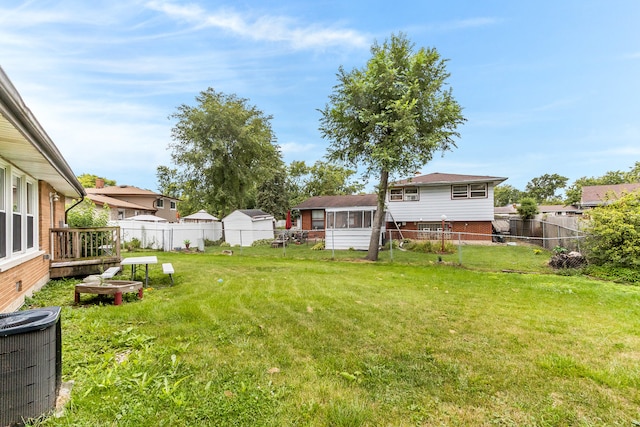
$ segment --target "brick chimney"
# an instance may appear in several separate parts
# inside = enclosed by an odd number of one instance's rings
[[[103,189],[105,184],[104,179],[100,178],[96,178],[95,185],[96,189]]]

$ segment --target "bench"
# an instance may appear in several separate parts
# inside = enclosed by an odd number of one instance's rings
[[[162,264],[163,272],[164,274],[168,274],[171,280],[171,285],[175,284],[174,283],[173,277],[174,271],[174,269],[171,263],[164,263]]]
[[[114,277],[120,270],[120,268],[119,266],[115,266],[109,268],[101,274],[101,277],[104,279],[110,279]]]

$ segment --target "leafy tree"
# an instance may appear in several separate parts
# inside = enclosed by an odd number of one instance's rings
[[[67,212],[67,222],[69,226],[78,228],[83,227],[104,227],[108,225],[110,214],[110,210],[108,206],[103,209],[97,209],[95,204],[89,199],[84,198],[81,203],[76,206]]]
[[[156,175],[158,182],[157,188],[159,192],[163,195],[179,199],[181,196],[181,191],[178,184],[178,176],[177,169],[161,165],[156,168]]]
[[[640,190],[625,195],[609,204],[597,207],[588,212],[588,217],[585,221],[587,236],[583,249],[589,262],[598,265],[610,265],[618,267],[625,267],[636,268],[640,267]]]
[[[287,187],[287,174],[284,166],[273,171],[272,176],[258,185],[256,197],[256,207],[264,211],[273,215],[277,218],[284,219],[290,207],[289,200],[289,193]]]
[[[249,208],[255,201],[257,184],[272,176],[270,170],[283,166],[279,148],[275,143],[275,139],[270,122],[271,118],[255,107],[248,104],[248,100],[240,98],[235,95],[226,95],[210,88],[196,96],[197,106],[181,105],[170,117],[178,120],[172,131],[172,137],[174,142],[170,144],[172,160],[177,167],[177,184],[182,194],[185,206],[193,208],[204,209],[222,216],[236,209]]]
[[[96,175],[92,174],[85,173],[78,176],[77,177],[79,181],[84,188],[96,188],[96,179],[101,178]],[[117,181],[109,179],[102,178],[105,186],[115,186]]]
[[[539,212],[538,207],[538,202],[533,198],[529,197],[525,197],[520,200],[520,203],[517,208],[517,211],[520,217],[524,220],[532,219]]]
[[[565,187],[568,180],[568,178],[557,174],[545,174],[539,177],[533,178],[526,186],[525,193],[526,191],[527,196],[534,198],[539,203],[558,203],[561,199],[556,194],[557,191]]]
[[[360,192],[364,189],[364,184],[352,180],[357,171],[351,169],[327,162],[317,161],[311,166],[307,166],[304,161],[293,161],[289,167],[289,178],[292,200],[292,205],[296,205],[308,198],[315,196],[338,195],[345,195],[354,194]]]
[[[518,203],[524,193],[512,186],[507,184],[500,184],[494,188],[494,206],[504,206]]]
[[[367,259],[377,261],[380,234],[385,215],[384,205],[390,175],[407,175],[419,169],[431,160],[435,151],[446,151],[455,147],[454,138],[460,135],[455,129],[465,121],[461,107],[453,97],[451,88],[446,87],[449,74],[446,70],[446,62],[435,49],[421,48],[414,52],[414,45],[403,34],[393,35],[381,45],[375,42],[371,49],[371,56],[365,68],[347,72],[340,66],[337,76],[338,82],[329,98],[329,102],[321,112],[320,130],[323,137],[331,141],[328,150],[327,159],[356,167],[364,163],[366,176],[378,176],[377,194],[378,204],[373,224]]]

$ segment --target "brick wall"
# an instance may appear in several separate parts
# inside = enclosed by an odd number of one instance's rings
[[[38,224],[38,249],[42,252],[34,253],[33,257],[25,256],[25,261],[10,267],[8,266],[0,274],[0,312],[9,312],[17,310],[23,303],[25,296],[29,296],[46,284],[49,280],[50,260],[44,258],[43,252],[46,254],[50,253],[50,234],[51,210],[49,194],[56,191],[47,183],[40,180],[38,187],[39,191],[38,207],[39,211]],[[64,220],[64,213],[65,207],[64,196],[60,195],[58,202],[54,202],[54,224]]]

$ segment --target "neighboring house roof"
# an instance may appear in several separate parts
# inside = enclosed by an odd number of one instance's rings
[[[112,197],[106,196],[99,194],[87,194],[86,198],[90,199],[92,201],[97,205],[101,205],[102,206],[107,205],[111,208],[119,208],[139,210],[152,211],[157,211],[157,209],[152,209],[148,207],[133,203],[128,202],[123,200]]]
[[[640,189],[640,183],[628,183],[626,184],[605,185],[583,186],[582,189],[581,205],[584,207],[592,207],[608,203],[619,198],[623,194],[632,192],[636,190]]]
[[[320,209],[344,207],[363,206],[377,206],[377,194],[365,194],[363,195],[347,195],[325,196],[316,196],[308,199],[293,208],[296,209],[303,210],[314,209]]]
[[[87,188],[86,190],[88,194],[98,194],[110,196],[149,196],[158,197],[162,195],[149,190],[139,188],[134,186],[124,185],[120,185],[118,186],[108,186],[101,188]]]
[[[0,66],[0,152],[3,158],[9,160],[18,168],[36,178],[45,181],[51,185],[59,192],[66,196],[76,198],[86,194],[84,189],[58,149],[26,105],[2,68]]]
[[[578,207],[571,205],[539,205],[538,208],[539,212],[544,214],[545,213],[582,213],[582,209]]]
[[[433,186],[447,184],[480,183],[492,182],[496,185],[508,179],[503,177],[473,175],[449,174],[436,172],[424,175],[420,175],[390,183],[388,187],[397,186]]]
[[[517,205],[513,204],[509,204],[509,205],[497,207],[494,207],[494,214],[497,215],[517,215]]]

